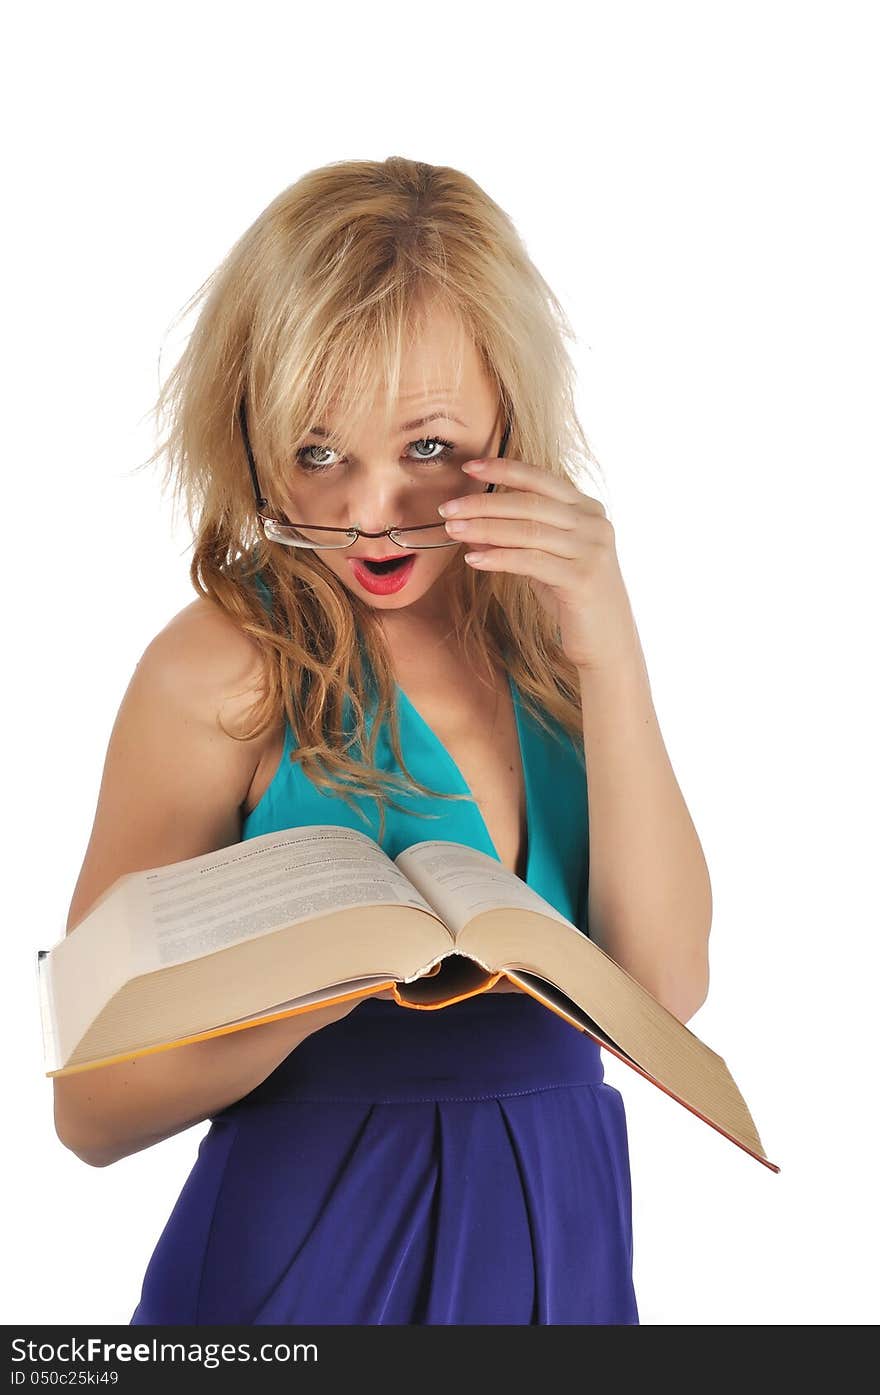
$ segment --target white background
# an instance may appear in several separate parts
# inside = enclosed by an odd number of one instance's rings
[[[196,1154],[206,1123],[106,1169],[90,1169],[57,1141],[41,1054],[34,953],[60,939],[91,826],[109,731],[135,663],[154,634],[190,600],[189,539],[151,472],[131,473],[156,444],[148,410],[181,342],[169,329],[181,306],[273,197],[307,170],[332,160],[401,154],[465,169],[510,213],[574,325],[580,418],[609,479],[606,503],[649,667],[660,727],[712,871],[711,997],[688,1026],[727,1060],[780,1174],[771,1172],[605,1052],[606,1076],[626,1097],[634,1190],[635,1274],[642,1324],[862,1324],[876,1321],[876,967],[877,644],[878,284],[876,6],[851,3],[543,3],[530,13],[506,5],[302,6],[251,4],[29,5],[6,22],[10,48],[1,102],[6,145],[4,396],[6,885],[3,1320],[8,1323],[128,1323],[149,1257]]]

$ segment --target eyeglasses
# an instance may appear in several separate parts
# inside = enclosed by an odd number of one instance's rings
[[[261,493],[248,431],[244,398],[239,403],[239,419],[254,489],[257,514],[261,521],[266,539],[285,545],[323,550],[348,548],[361,537],[368,538],[388,537],[391,542],[405,550],[458,546],[460,541],[444,535],[436,541],[428,540],[422,535],[431,530],[442,530],[445,526],[443,521],[403,528],[391,528],[375,533],[366,532],[355,526],[348,528],[334,528],[275,519],[265,513],[269,501]],[[499,458],[504,456],[511,428],[508,420],[498,451]],[[482,492],[493,492],[496,484],[490,483]]]

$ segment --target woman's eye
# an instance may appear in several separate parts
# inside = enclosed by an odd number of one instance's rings
[[[424,456],[416,456],[417,459],[425,460],[430,462],[447,459],[454,451],[455,447],[452,443],[436,437],[431,437],[409,443],[414,446],[426,446],[429,448],[436,446],[442,447],[436,455]]]
[[[312,443],[300,448],[296,453],[296,460],[301,467],[308,472],[313,473],[329,470],[336,462],[324,459],[320,460],[314,458],[309,452],[315,452],[326,456],[333,453],[331,448]],[[455,449],[454,444],[441,438],[430,437],[408,443],[410,447],[426,447],[431,449],[437,446],[442,447],[436,454],[428,455],[418,454],[411,458],[430,464],[447,460]]]
[[[328,462],[314,460],[307,453],[311,451],[328,453],[329,448],[323,447],[316,445],[309,445],[299,449],[296,453],[296,458],[299,464],[304,468],[314,471],[324,469],[329,467]]]

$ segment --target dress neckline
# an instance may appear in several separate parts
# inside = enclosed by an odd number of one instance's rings
[[[526,810],[526,861],[524,881],[529,886],[533,867],[536,841],[529,759],[528,730],[515,682],[508,671],[506,675],[513,706],[524,785]],[[400,684],[395,682],[395,687],[402,705],[431,740],[460,788],[450,792],[467,794],[472,802],[471,806],[482,827],[487,842],[498,862],[502,861],[479,806],[457,763],[436,733],[414,705]]]

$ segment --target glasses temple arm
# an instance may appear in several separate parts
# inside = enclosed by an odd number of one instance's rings
[[[268,506],[268,500],[261,493],[248,431],[244,397],[240,401],[238,414],[250,472],[252,478],[257,508],[260,512]]]

